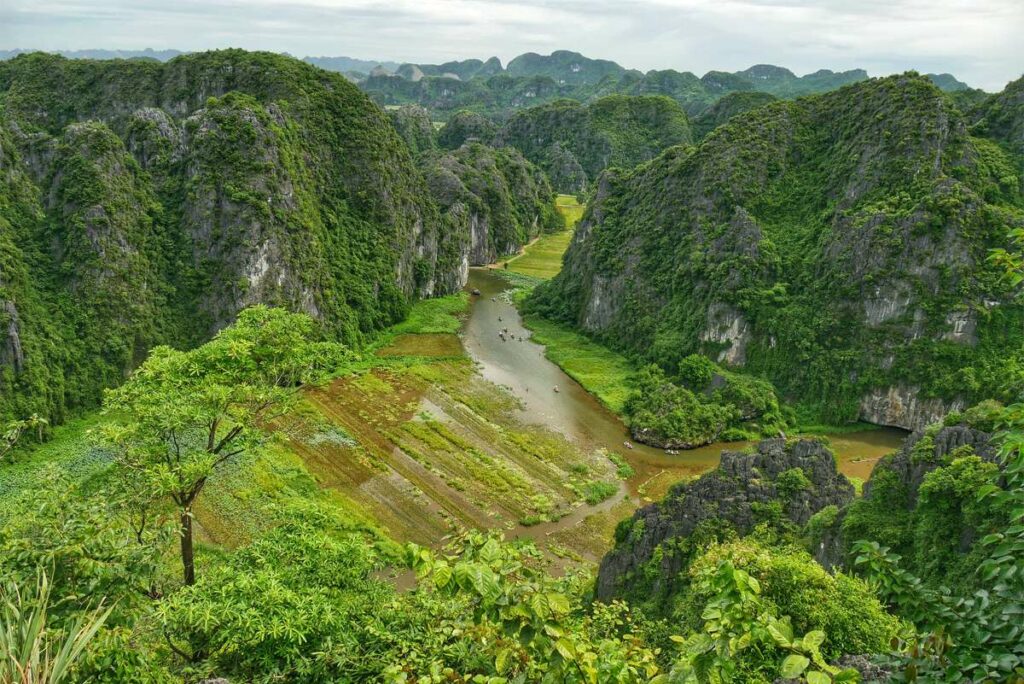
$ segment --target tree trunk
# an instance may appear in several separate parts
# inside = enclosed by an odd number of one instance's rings
[[[183,564],[184,578],[184,582],[187,587],[195,584],[195,577],[193,539],[191,506],[182,509],[180,523],[181,545],[181,555]]]

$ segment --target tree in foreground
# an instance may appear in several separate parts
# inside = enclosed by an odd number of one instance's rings
[[[181,352],[165,346],[154,348],[147,359],[120,388],[106,392],[104,407],[113,420],[103,428],[103,436],[115,449],[126,478],[146,482],[159,497],[170,497],[178,511],[184,583],[194,585],[193,505],[209,478],[222,466],[239,455],[257,448],[269,436],[266,428],[294,407],[301,385],[320,381],[352,356],[340,345],[320,340],[318,326],[309,316],[257,305],[240,313],[237,322],[197,349]]]

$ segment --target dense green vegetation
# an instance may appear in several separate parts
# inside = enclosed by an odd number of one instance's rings
[[[373,682],[392,684],[664,684],[1024,681],[1024,405],[1024,309],[1024,207],[1020,151],[1020,82],[970,110],[915,74],[869,82],[794,102],[766,102],[749,83],[788,98],[862,76],[821,72],[802,78],[770,66],[704,76],[699,87],[723,97],[701,144],[659,148],[692,135],[683,109],[666,97],[614,95],[586,106],[562,100],[517,114],[489,143],[517,135],[524,151],[482,143],[487,127],[471,115],[437,138],[426,109],[379,110],[343,80],[284,57],[228,51],[152,63],[78,62],[34,54],[0,64],[0,590],[0,683]],[[521,420],[518,397],[482,378],[456,336],[473,296],[459,290],[467,263],[488,263],[539,236],[534,248],[502,270],[528,300],[526,322],[551,358],[628,422],[636,439],[679,449],[721,439],[774,437],[722,455],[718,468],[674,484],[663,499],[610,527],[675,464],[632,460]],[[823,438],[789,439],[780,432],[804,420],[890,419],[893,408],[864,393],[908,388],[916,432],[876,467],[860,496]],[[520,57],[503,70],[496,59],[401,69],[407,82],[557,79],[582,89],[619,82],[693,86],[678,73],[637,74],[571,53]],[[587,209],[552,192],[545,168],[598,182]],[[104,412],[64,421],[103,396]],[[582,215],[562,272],[559,258]]]
[[[725,123],[734,116],[775,101],[779,99],[768,93],[757,91],[743,91],[728,94],[717,101],[693,120],[693,130],[695,140],[701,140],[714,130]]]
[[[708,136],[697,149],[675,148],[630,173],[607,173],[582,223],[586,239],[571,244],[562,273],[536,289],[527,310],[576,325],[615,348],[674,373],[682,359],[695,352],[772,381],[782,397],[797,404],[803,421],[843,422],[858,419],[919,428],[957,402],[990,398],[1013,399],[1022,389],[1022,310],[996,265],[987,260],[988,250],[1005,245],[1008,231],[1024,224],[1019,162],[992,141],[968,135],[966,117],[928,80],[912,74],[860,83],[826,95],[766,105],[740,115]],[[916,411],[904,411],[916,396]]]
[[[776,435],[788,425],[772,385],[764,380],[723,369],[701,355],[694,354],[682,359],[676,374],[670,377],[657,365],[648,365],[630,381],[632,391],[623,408],[634,438],[642,442],[665,447],[687,449],[717,441],[732,441]]]
[[[500,257],[518,253],[521,247],[540,234],[554,232],[561,228],[562,222],[554,206],[554,195],[545,175],[516,150],[510,147],[494,148],[478,143],[468,143],[449,153],[438,152],[421,160],[429,190],[441,208],[446,241],[457,246],[458,253],[466,256],[469,265],[478,266],[492,263]]]
[[[458,289],[459,245],[450,243],[420,173],[384,114],[345,79],[283,56],[231,50],[182,56],[164,64],[139,61],[75,61],[44,54],[23,55],[0,64],[0,149],[7,172],[0,183],[2,214],[0,301],[0,415],[5,419],[36,413],[57,420],[98,402],[102,388],[119,383],[155,343],[195,344],[230,322],[240,308],[260,301],[315,313],[338,339],[356,345],[368,334],[400,319],[415,296]]]
[[[614,166],[629,168],[654,157],[667,147],[690,142],[692,137],[686,114],[677,104],[665,97],[648,96],[640,97],[609,96],[584,106],[573,100],[560,100],[547,105],[532,107],[514,115],[501,130],[499,138],[502,143],[516,147],[529,159],[545,170],[557,191],[569,193],[581,191],[606,168]]]

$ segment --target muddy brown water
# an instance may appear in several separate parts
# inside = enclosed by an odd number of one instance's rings
[[[519,313],[504,294],[511,287],[498,273],[487,269],[471,269],[467,290],[480,290],[480,296],[474,296],[462,336],[464,347],[486,379],[508,388],[521,402],[520,417],[525,423],[543,425],[561,433],[584,449],[603,448],[623,456],[637,472],[628,482],[630,496],[637,496],[638,488],[652,477],[667,470],[684,477],[701,473],[717,465],[722,450],[738,450],[748,446],[748,442],[716,443],[671,455],[662,450],[636,443],[629,449],[624,444],[631,440],[623,422],[544,355],[544,348],[530,340],[530,332],[524,327]],[[830,436],[831,446],[838,456],[840,470],[846,475],[866,479],[877,460],[897,448],[907,434],[901,429],[883,428]],[[506,328],[508,332],[503,339],[498,333]]]
[[[722,450],[742,450],[749,442],[715,443],[673,455],[649,446],[632,442],[623,422],[544,355],[544,347],[530,340],[531,334],[523,325],[521,317],[506,294],[512,287],[493,269],[471,269],[466,291],[479,290],[480,295],[472,296],[469,314],[460,334],[462,344],[484,378],[509,390],[519,401],[518,417],[524,424],[542,426],[560,433],[583,450],[603,449],[622,456],[634,469],[635,475],[624,482],[615,495],[595,506],[582,503],[560,519],[531,526],[516,525],[505,532],[508,538],[530,538],[541,544],[554,534],[573,528],[590,516],[610,511],[628,498],[630,510],[659,497],[668,484],[697,475],[717,466]],[[838,456],[840,470],[846,475],[866,479],[879,458],[898,448],[907,433],[897,429],[884,428],[830,436],[831,446]],[[407,589],[416,583],[410,570],[390,576],[400,589]],[[550,559],[552,572],[559,573],[572,562],[566,558]],[[660,483],[656,492],[645,491],[645,485],[657,479]],[[584,561],[597,562],[599,557],[583,552]],[[420,407],[429,412],[435,411],[428,401]],[[504,338],[497,333],[506,330]]]

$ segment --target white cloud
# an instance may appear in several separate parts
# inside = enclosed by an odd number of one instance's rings
[[[495,0],[116,0],[4,0],[0,5],[0,48],[27,47],[49,49],[154,47],[193,50],[230,46],[285,51],[298,55],[335,55],[423,62],[496,55],[506,60],[524,51],[549,52],[563,47],[614,60],[633,68],[672,68],[702,73],[711,69],[736,70],[758,63],[775,63],[803,73],[821,68],[842,69],[862,67],[877,75],[912,69],[952,73],[971,84],[995,91],[1024,70],[1024,0],[520,0],[512,3]]]

